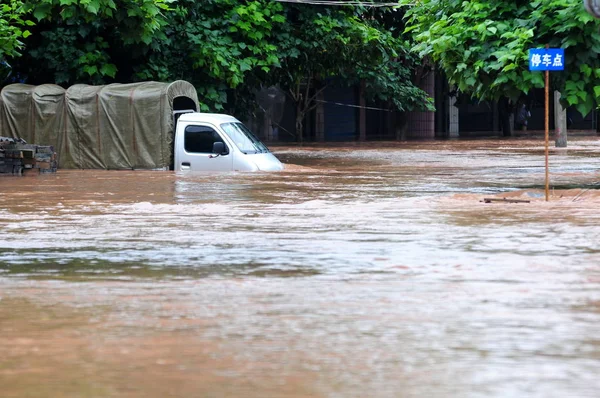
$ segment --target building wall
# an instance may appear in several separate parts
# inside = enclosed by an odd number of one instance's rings
[[[335,141],[355,141],[359,139],[360,115],[364,115],[365,137],[367,141],[396,139],[398,116],[397,112],[386,112],[386,103],[360,101],[360,87],[340,87],[330,86],[323,93],[321,100],[326,101],[308,116],[304,122],[304,140],[308,142]],[[436,112],[407,112],[407,139],[464,137],[477,136],[497,136],[501,133],[497,105],[493,102],[470,100],[464,97],[455,102],[456,97],[449,97],[442,75],[435,77],[433,73],[429,73],[421,87],[435,98]],[[265,121],[257,117],[255,130],[260,133],[262,139],[284,142],[296,142],[295,129],[295,104],[287,97],[285,104],[283,117],[276,132],[260,127]],[[529,121],[528,130],[543,130],[544,100],[542,90],[532,90],[527,99],[532,116]],[[591,114],[584,117],[573,108],[567,110],[569,120],[569,130],[581,130],[596,131],[598,112],[594,110]],[[359,107],[361,103],[370,108],[361,112]],[[550,129],[554,128],[554,118],[550,117]],[[553,114],[553,101],[550,101],[550,114]]]
[[[324,105],[324,133],[326,141],[352,141],[357,138],[358,130],[358,108],[350,106],[339,105],[337,104],[358,105],[358,99],[357,90],[351,87],[347,88],[343,87],[328,87],[324,92],[324,101],[326,101]]]
[[[498,126],[495,126],[495,119],[494,115],[495,111],[495,103],[484,101],[480,101],[473,99],[467,99],[463,98],[458,100],[457,105],[459,112],[459,133],[486,132],[491,132],[498,131]]]

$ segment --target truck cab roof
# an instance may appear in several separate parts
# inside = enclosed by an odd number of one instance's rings
[[[211,113],[189,112],[181,115],[178,120],[180,122],[206,122],[211,123],[217,125],[223,123],[239,122],[239,120],[234,117],[230,115],[224,114]]]

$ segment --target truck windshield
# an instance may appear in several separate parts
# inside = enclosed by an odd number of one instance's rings
[[[243,124],[239,122],[229,123],[220,124],[222,128],[234,142],[241,151],[246,154],[251,153],[257,153],[268,152],[268,148]]]

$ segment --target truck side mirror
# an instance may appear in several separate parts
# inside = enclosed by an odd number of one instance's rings
[[[214,142],[213,145],[212,153],[217,155],[221,155],[226,154],[225,148],[225,144],[222,142]]]

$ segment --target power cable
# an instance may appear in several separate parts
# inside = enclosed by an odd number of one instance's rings
[[[393,112],[393,110],[389,109],[373,107],[356,105],[352,104],[348,104],[336,102],[320,100],[313,100],[316,102],[328,104],[333,104],[333,105],[350,107],[355,108],[359,108],[369,110],[375,110],[389,112]]]
[[[374,7],[400,7],[401,5],[397,2],[378,3],[374,3],[363,1],[352,1],[318,0],[273,0],[277,2],[299,4],[311,5],[332,6],[351,6]]]

